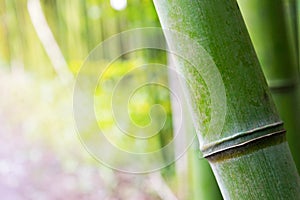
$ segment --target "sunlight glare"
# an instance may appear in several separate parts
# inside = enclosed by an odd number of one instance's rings
[[[118,11],[125,9],[127,6],[127,0],[110,0],[110,3],[113,9],[114,8],[116,10],[120,10]]]

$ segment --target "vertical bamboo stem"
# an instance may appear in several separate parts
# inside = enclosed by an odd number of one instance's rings
[[[280,115],[284,122],[287,133],[287,137],[293,157],[299,172],[300,168],[300,124],[298,121],[300,117],[300,106],[299,81],[297,61],[295,50],[291,45],[290,40],[295,41],[291,37],[289,27],[285,18],[284,2],[281,0],[253,0],[249,1],[243,0],[238,0],[239,4],[251,38],[263,70],[272,93],[273,98]]]
[[[215,200],[222,199],[221,193],[211,168],[207,160],[203,158],[200,158],[199,144],[196,139],[194,143],[192,149],[191,147],[192,156],[191,154],[192,159],[191,162],[192,166],[192,170],[193,176],[192,174],[193,188],[193,199],[208,200]]]
[[[193,199],[197,199],[214,200],[221,199],[220,191],[208,162],[204,159],[199,160],[199,143],[195,140],[192,147],[187,153],[187,155],[183,155],[180,159],[181,160],[176,162],[176,169],[178,180],[178,191],[182,191],[178,199],[186,199],[191,196]],[[177,74],[169,73],[169,84],[172,91],[176,91],[177,98],[181,99],[180,106],[178,104],[172,103],[173,127],[174,131],[173,132],[183,136],[195,132],[191,118],[188,108],[187,102],[184,98],[184,92]],[[185,144],[186,145],[191,141],[186,141],[188,137],[186,136],[179,140],[176,140],[175,147],[175,151],[178,149],[183,149]],[[168,57],[169,68],[174,68],[175,66],[171,54]],[[189,182],[187,174],[192,172]],[[192,191],[190,196],[184,196],[189,192],[187,191]],[[171,98],[171,102],[175,102],[177,100]],[[191,185],[193,185],[192,188],[186,188]],[[180,155],[180,152],[177,152],[176,155]],[[181,119],[180,113],[184,117]],[[192,171],[187,171],[189,169]]]
[[[191,58],[198,61],[194,68],[198,69],[205,68],[204,73],[199,75],[187,62],[176,62],[177,66],[181,69],[196,95],[191,94],[194,108],[194,122],[204,156],[208,159],[219,184],[224,199],[300,199],[300,184],[298,174],[286,141],[283,128],[269,91],[236,1],[232,0],[208,0],[186,1],[154,0],[155,5],[163,28],[181,32],[197,42],[208,54],[203,53],[194,45],[179,37],[174,37],[170,34],[165,35],[172,50],[176,49],[182,56],[193,55]],[[213,84],[210,79],[218,77],[212,67],[206,68],[208,55],[213,60],[221,76],[226,92],[226,116],[221,132],[209,132],[210,122],[214,120],[212,111],[208,104],[212,97],[213,89],[209,93],[203,92],[208,86],[203,83],[203,79]],[[220,85],[213,85],[214,89]],[[215,124],[216,127],[223,124]]]

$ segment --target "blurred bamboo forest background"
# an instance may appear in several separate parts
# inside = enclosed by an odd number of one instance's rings
[[[94,48],[102,41],[117,33],[133,28],[138,28],[148,26],[159,26],[157,16],[151,1],[146,0],[142,1],[137,0],[128,2],[127,8],[123,10],[119,11],[112,8],[109,1],[90,0],[60,1],[51,0],[47,1],[41,1],[43,12],[52,33],[63,55],[73,72],[76,72],[90,51]],[[30,8],[28,5],[30,1],[23,0],[1,1],[1,59],[2,63],[12,67],[24,68],[24,70],[33,72],[48,77],[54,74],[53,68],[37,34],[33,25],[31,17],[42,17],[37,13],[29,14]],[[44,27],[45,23],[40,23],[41,27],[36,28]],[[117,44],[115,48],[121,48]],[[43,21],[39,18],[35,20]]]
[[[197,174],[187,173],[197,166],[199,154],[197,146],[189,150],[189,154],[184,157],[174,164],[156,173],[141,175],[124,174],[105,167],[95,161],[86,151],[77,137],[72,112],[72,89],[69,84],[63,84],[64,80],[71,79],[76,76],[89,52],[101,42],[117,33],[133,28],[150,27],[160,27],[158,19],[151,0],[81,0],[0,0],[0,91],[1,95],[0,104],[0,199],[97,199],[195,199],[197,194],[193,193],[197,185]],[[172,121],[170,99],[170,95],[163,90],[157,91],[150,87],[143,92],[143,100],[132,107],[132,114],[137,123],[145,124],[149,123],[148,113],[150,104],[157,103],[162,104],[167,112],[166,125],[162,131],[165,137],[155,138],[145,148],[159,148],[172,139]],[[119,69],[111,76],[120,76],[123,70],[129,69],[134,65],[138,65],[143,60],[151,60],[166,64],[166,54],[161,52],[144,52],[144,53],[127,57],[115,62]],[[113,49],[108,49],[107,54],[122,49],[122,43],[116,43]],[[119,145],[127,147],[135,144],[131,141],[125,140]],[[111,121],[107,123],[112,130],[114,125]],[[166,73],[162,78],[167,79]]]

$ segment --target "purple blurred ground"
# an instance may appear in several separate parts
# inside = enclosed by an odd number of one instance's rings
[[[132,199],[145,200],[160,199],[150,186],[147,176],[141,176],[118,173],[104,167],[92,160],[88,154],[84,150],[80,144],[74,131],[72,116],[72,106],[71,97],[64,96],[64,90],[60,88],[60,84],[54,81],[42,82],[38,81],[31,77],[22,73],[14,73],[0,72],[0,158],[0,195],[3,200],[25,200],[29,199],[48,200],[59,200],[67,199],[74,200],[85,199],[92,200],[96,199],[103,200]]]

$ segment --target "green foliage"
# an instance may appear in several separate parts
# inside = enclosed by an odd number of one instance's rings
[[[130,87],[129,84],[133,84],[141,82],[145,82],[150,79],[147,74],[143,70],[135,72],[130,76],[130,72],[140,66],[142,62],[131,60],[127,61],[116,61],[112,63],[102,75],[98,86],[95,91],[95,111],[99,124],[100,128],[104,130],[105,136],[113,143],[117,146],[127,151],[143,153],[151,152],[159,150],[161,147],[167,145],[172,138],[171,113],[169,91],[165,88],[158,85],[146,85],[136,89],[132,96],[127,96],[127,88]],[[155,126],[150,126],[154,128],[140,133],[136,133],[136,127],[146,127],[151,124],[158,124],[157,120],[164,119],[160,116],[150,117],[152,106],[155,106],[156,104],[161,105],[164,112],[163,115],[166,115],[166,121],[161,131],[157,134],[152,134],[159,128]],[[118,98],[117,105],[128,107],[128,115],[123,119],[128,121],[119,122],[114,118],[113,107],[116,104],[112,104],[113,98]],[[118,129],[118,123],[123,123],[131,137],[123,133],[122,130]],[[163,76],[158,74],[153,76],[151,80],[155,82],[156,78],[167,80],[166,74]],[[145,140],[136,140],[133,134],[137,134],[149,139]],[[119,89],[115,91],[120,81],[123,81]],[[161,141],[161,135],[165,135],[164,142]],[[104,63],[96,63],[100,66]],[[129,76],[125,76],[129,73]]]
[[[149,185],[147,176],[124,175],[98,165],[85,150],[76,135],[72,112],[72,88],[65,87],[59,81],[43,45],[37,34],[30,18],[28,6],[29,0],[0,0],[0,71],[1,89],[3,96],[0,101],[1,136],[9,135],[9,145],[15,148],[4,148],[6,141],[2,140],[0,151],[5,153],[0,162],[0,172],[2,176],[3,167],[6,162],[23,162],[26,178],[12,176],[8,173],[2,179],[1,184],[6,188],[6,181],[12,180],[21,186],[11,190],[7,188],[7,193],[21,194],[23,198],[61,198],[78,199],[82,198],[91,199],[142,199],[159,199],[157,191]],[[132,28],[139,28],[143,26],[159,26],[156,13],[150,0],[137,1],[128,1],[128,8],[122,11],[116,11],[111,8],[109,1],[99,0],[40,0],[47,23],[71,72],[75,75],[79,72],[82,65],[89,52],[101,42],[117,33]],[[95,111],[99,121],[99,126],[105,129],[107,138],[124,150],[139,152],[155,151],[168,144],[172,137],[172,125],[169,93],[165,88],[153,86],[141,88],[132,98],[128,104],[129,110],[129,119],[139,126],[145,126],[151,122],[149,114],[153,105],[160,104],[166,113],[166,123],[160,133],[145,141],[137,143],[131,138],[123,135],[108,110],[111,106],[108,100],[112,85],[131,69],[140,64],[143,59],[165,63],[165,55],[160,52],[140,52],[135,55],[122,58],[111,64],[111,68],[104,74],[105,86],[95,88]],[[108,50],[105,54],[112,54],[122,48],[122,44],[117,43],[112,49]],[[131,77],[131,80],[140,79],[148,79],[147,74],[142,73],[137,77]],[[104,59],[100,62],[94,64],[100,66],[107,65],[108,61]],[[51,190],[50,185],[57,185],[56,193]],[[167,82],[167,76],[160,74],[160,78]],[[9,155],[20,155],[16,161]],[[3,194],[1,189],[1,196],[5,199],[11,199]],[[173,170],[167,170],[167,175]],[[93,70],[86,72],[93,74]],[[42,188],[43,192],[36,188]]]

